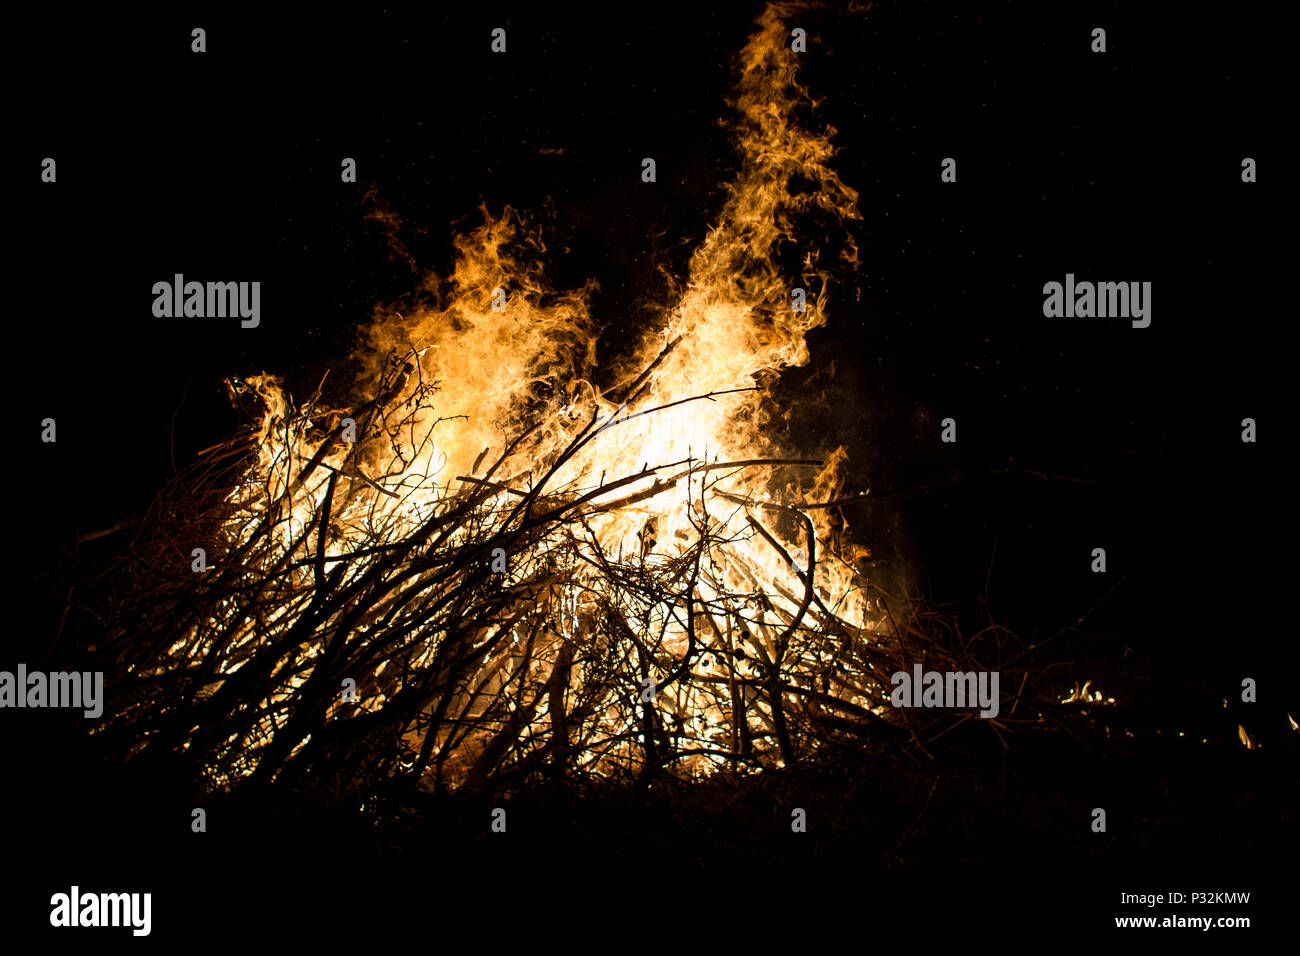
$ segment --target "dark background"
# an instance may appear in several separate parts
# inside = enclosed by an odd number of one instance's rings
[[[810,454],[847,444],[859,487],[929,490],[903,506],[865,508],[853,518],[884,564],[913,569],[916,585],[938,600],[990,603],[998,619],[1028,636],[1052,633],[1091,613],[1067,639],[1080,676],[1110,677],[1143,719],[1176,733],[1239,722],[1211,712],[1253,675],[1262,701],[1247,717],[1270,734],[1295,707],[1293,634],[1281,621],[1294,562],[1287,477],[1290,300],[1278,128],[1284,124],[1267,8],[1239,5],[1167,18],[1107,3],[882,6],[866,11],[820,10],[786,19],[810,32],[800,76],[837,132],[835,170],[860,193],[860,270],[832,291],[829,326],[810,334],[811,367],[787,374],[781,395],[825,387],[834,413],[795,414],[791,441]],[[369,190],[405,223],[399,235],[422,271],[448,271],[452,237],[508,203],[538,217],[548,231],[550,282],[560,289],[599,279],[593,310],[615,352],[667,295],[657,265],[679,275],[720,207],[737,159],[723,127],[732,66],[761,4],[562,11],[470,4],[461,11],[304,13],[287,20],[206,9],[120,17],[30,13],[10,37],[10,58],[21,65],[9,117],[13,302],[6,389],[16,431],[5,477],[12,520],[4,663],[45,657],[72,573],[71,540],[143,509],[172,471],[239,424],[219,383],[226,374],[281,373],[301,395],[345,354],[374,307],[412,290],[418,277],[367,214]],[[239,905],[270,915],[256,846],[196,863],[180,801],[114,784],[113,769],[77,763],[77,745],[55,715],[6,712],[0,732],[17,755],[5,763],[6,833],[24,833],[24,882],[7,923],[46,926],[49,894],[75,883],[154,888],[155,931],[240,924]],[[977,875],[1006,862],[990,844],[896,895],[920,908],[966,900],[1096,924],[1114,910],[1118,891],[1184,883],[1197,858],[1217,888],[1281,892],[1266,863],[1291,832],[1295,772],[1243,764],[1235,754],[1147,771],[1221,794],[1179,811],[1177,831],[1148,856],[1083,877],[1070,861],[1005,893]],[[151,285],[179,271],[189,278],[262,281],[262,325],[153,318]],[[1090,281],[1152,281],[1153,323],[1044,319],[1041,287],[1070,273]],[[1130,791],[1118,770],[1105,790],[1149,831],[1171,822],[1158,785]],[[292,818],[339,879],[308,895],[320,905],[359,893],[341,850]],[[858,874],[829,878],[841,893],[880,894],[899,879],[868,858]],[[183,871],[195,898],[170,898],[163,865]],[[499,864],[514,880],[537,867],[524,853]],[[959,443],[939,444],[939,420],[957,418]],[[1089,573],[1091,548],[1107,548],[1109,574]],[[508,54],[488,52],[492,27],[508,30]],[[358,159],[358,184],[338,181],[343,156]],[[191,27],[207,28],[208,53],[190,54]],[[58,160],[58,184],[38,181],[43,156]],[[58,444],[40,444],[38,422],[57,419]],[[657,158],[658,183],[640,183],[641,157]],[[1241,183],[1242,157],[1258,160],[1260,183]],[[1088,51],[1093,26],[1107,29],[1108,53]],[[939,162],[957,158],[958,183],[940,183]],[[1240,420],[1257,419],[1260,442],[1242,444]],[[991,473],[1020,468],[1075,481]],[[798,905],[787,888],[774,906]]]

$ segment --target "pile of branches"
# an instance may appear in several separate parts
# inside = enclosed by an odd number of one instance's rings
[[[203,792],[225,792],[271,780],[312,796],[355,802],[396,782],[429,794],[514,794],[549,785],[580,793],[805,767],[874,748],[918,748],[975,717],[972,711],[890,709],[890,675],[919,661],[931,669],[978,670],[1002,664],[1004,696],[1014,693],[1019,656],[997,626],[962,636],[918,605],[886,594],[860,577],[878,617],[868,628],[849,623],[816,581],[821,554],[811,514],[828,503],[776,504],[723,482],[756,469],[799,469],[820,463],[797,460],[685,461],[647,467],[592,487],[552,486],[556,472],[611,422],[594,413],[552,457],[548,472],[521,486],[516,459],[540,425],[523,428],[493,461],[442,484],[434,496],[420,477],[395,486],[382,476],[409,471],[413,445],[399,438],[436,400],[436,388],[414,381],[419,362],[391,362],[368,403],[326,415],[315,399],[300,409],[287,408],[202,454],[163,489],[108,576],[115,599],[98,613],[99,649],[113,658],[105,718],[94,732],[108,754],[127,761],[181,761]],[[659,546],[650,521],[638,554],[607,554],[590,527],[599,516],[674,494],[692,517],[694,537]],[[761,582],[734,558],[737,546],[760,541],[792,569],[797,588]],[[299,439],[311,454],[256,465],[271,433]],[[346,417],[356,422],[361,438],[338,462]],[[401,521],[393,519],[394,486],[410,501]],[[748,590],[728,585],[739,573],[753,582]],[[194,548],[205,550],[205,570],[195,571]],[[1009,729],[1008,702],[997,727]]]

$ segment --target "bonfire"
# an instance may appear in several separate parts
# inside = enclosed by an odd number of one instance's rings
[[[253,422],[176,475],[140,526],[107,643],[125,666],[110,713],[96,730],[128,759],[182,758],[198,769],[203,790],[222,793],[256,780],[361,797],[394,779],[431,794],[513,793],[543,784],[593,789],[779,770],[903,733],[908,722],[889,706],[890,674],[920,659],[908,645],[918,626],[868,574],[868,549],[855,539],[843,448],[810,459],[782,453],[771,384],[783,368],[808,363],[807,333],[825,323],[836,271],[857,261],[844,224],[858,216],[856,193],[831,170],[833,130],[807,128],[816,105],[797,81],[788,27],[769,9],[740,55],[734,127],[740,160],[719,215],[634,355],[614,368],[600,364],[598,326],[587,306],[595,285],[559,292],[546,284],[541,237],[511,208],[456,240],[457,258],[448,277],[429,277],[409,303],[379,310],[349,361],[361,370],[353,393],[329,400],[329,375],[311,395],[292,397],[274,374],[229,380],[230,395]]]

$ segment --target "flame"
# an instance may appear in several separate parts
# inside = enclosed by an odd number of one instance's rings
[[[338,569],[340,588],[361,579],[373,565],[340,557],[370,555],[409,538],[473,496],[478,530],[512,528],[522,512],[568,509],[577,522],[501,555],[475,555],[496,565],[500,587],[520,593],[519,607],[474,631],[474,648],[491,648],[462,679],[438,729],[432,703],[401,731],[408,749],[400,765],[463,782],[493,743],[491,729],[459,730],[478,718],[497,730],[517,720],[546,733],[586,735],[577,769],[600,776],[634,765],[646,743],[636,688],[596,701],[580,699],[583,681],[600,663],[583,649],[602,640],[643,661],[643,679],[668,685],[654,705],[696,751],[679,763],[687,774],[704,774],[734,763],[738,719],[776,767],[787,759],[770,740],[779,719],[771,700],[736,698],[736,682],[767,673],[754,660],[776,662],[792,687],[822,686],[825,698],[883,714],[887,695],[851,644],[872,638],[881,626],[853,560],[865,552],[850,545],[828,510],[793,507],[836,497],[847,455],[838,447],[814,464],[788,459],[774,441],[768,384],[781,369],[808,363],[807,332],[825,323],[831,269],[856,262],[857,248],[844,236],[828,254],[797,233],[809,219],[838,226],[858,216],[857,195],[831,168],[833,129],[809,130],[795,116],[817,105],[796,81],[797,56],[784,48],[789,32],[775,8],[767,8],[739,58],[735,130],[740,162],[716,221],[689,261],[689,271],[631,359],[612,369],[601,366],[590,302],[596,283],[558,293],[545,280],[545,242],[510,206],[457,239],[450,276],[428,275],[410,301],[378,308],[353,358],[362,370],[357,398],[332,407],[315,397],[298,407],[275,375],[251,377],[240,388],[261,410],[256,457],[228,501],[225,562],[259,572],[280,569],[283,597],[269,614],[241,618],[232,598],[228,631],[215,653],[223,612],[174,643],[174,659],[215,659],[200,699],[219,693],[223,680],[305,616],[324,574]],[[326,657],[335,617],[321,623],[275,674],[265,716],[250,733],[216,747],[220,786],[253,771],[278,726],[275,710],[301,689]],[[446,632],[415,628],[388,658],[358,662],[350,671],[366,689],[355,702],[329,705],[330,719],[381,712],[413,669],[438,667]],[[471,548],[470,533],[455,531],[440,546]],[[690,581],[685,606],[662,595],[680,594]],[[803,309],[793,306],[794,288],[805,290]],[[699,561],[703,541],[717,544]]]
[[[1257,744],[1245,729],[1243,725],[1239,724],[1238,729],[1238,733],[1239,739],[1243,745],[1248,750],[1253,750],[1257,748]]]
[[[1109,705],[1115,705],[1115,698],[1105,696],[1101,691],[1090,691],[1092,680],[1087,680],[1081,686],[1076,683],[1073,689],[1060,697],[1060,704],[1072,703],[1081,701],[1087,703]]]

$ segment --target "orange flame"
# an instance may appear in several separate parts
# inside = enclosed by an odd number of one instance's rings
[[[849,633],[870,632],[877,624],[855,567],[834,550],[829,510],[810,510],[803,519],[762,507],[835,497],[846,454],[835,448],[814,474],[752,461],[782,458],[769,436],[769,399],[761,385],[782,368],[808,363],[806,334],[826,321],[830,269],[857,260],[852,241],[841,241],[831,262],[812,245],[802,245],[800,274],[790,275],[776,264],[800,240],[794,229],[811,214],[824,223],[858,218],[857,195],[831,168],[833,129],[813,133],[795,122],[796,112],[816,105],[795,80],[797,56],[785,48],[788,30],[770,7],[740,55],[736,108],[740,167],[716,222],[690,260],[689,274],[616,385],[599,388],[596,324],[588,308],[594,283],[558,294],[545,282],[543,242],[511,207],[455,241],[457,255],[450,277],[424,279],[424,304],[395,314],[388,308],[365,330],[357,354],[367,391],[360,404],[328,409],[315,400],[296,410],[276,376],[248,379],[265,408],[255,462],[230,501],[229,544],[236,551],[270,515],[275,554],[304,548],[304,531],[337,481],[328,531],[331,554],[384,546],[422,527],[449,498],[483,484],[488,468],[522,431],[528,434],[502,471],[491,476],[492,502],[504,514],[545,477],[552,493],[592,503],[582,520],[592,539],[547,559],[568,562],[549,593],[552,623],[542,645],[530,651],[542,681],[596,612],[587,565],[609,557],[663,570],[704,533],[726,543],[716,566],[698,575],[695,594],[702,607],[729,605],[735,595],[764,594],[776,619],[788,620],[804,605],[809,551],[815,552],[815,601]],[[657,704],[703,742],[723,732],[727,672],[715,658],[693,671],[715,681],[677,683]],[[651,602],[637,618],[647,640],[654,635],[666,661],[675,662],[687,649],[688,626],[673,608]],[[471,717],[511,690],[505,677],[489,675],[458,702]],[[609,700],[596,723],[614,740],[636,720],[628,701]],[[879,709],[883,694],[863,689],[870,679],[857,673],[832,692],[857,707]],[[810,643],[792,681],[829,666],[833,650]],[[261,640],[251,623],[231,641],[230,661]],[[509,582],[540,555],[508,555]],[[707,753],[684,764],[705,773],[726,762]],[[566,449],[595,419],[595,436],[566,458]],[[356,442],[333,440],[347,416],[356,424]],[[426,633],[417,660],[431,661],[439,635]],[[229,742],[247,753],[246,770],[255,764],[256,741]],[[542,725],[550,718],[545,699],[528,716]],[[287,693],[309,677],[309,666],[283,683]],[[299,585],[309,584],[313,570],[305,565],[294,571]],[[760,645],[751,654],[776,658],[784,649]],[[426,731],[410,727],[407,740],[418,750]],[[361,700],[362,710],[381,706],[383,694]],[[757,706],[751,720],[769,724],[773,716]],[[613,744],[593,765],[627,751]],[[300,613],[301,600],[284,603],[282,615]],[[192,635],[172,648],[178,655],[191,647]],[[803,289],[806,304],[797,309],[793,289]],[[743,643],[727,623],[725,641]],[[305,655],[315,661],[322,650],[313,644]],[[324,467],[307,480],[313,460]]]

